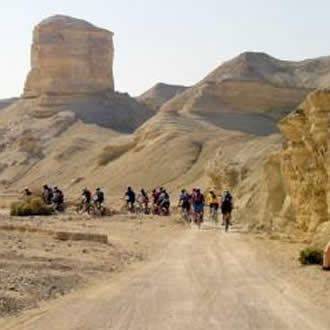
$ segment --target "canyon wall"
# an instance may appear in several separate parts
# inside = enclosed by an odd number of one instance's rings
[[[296,215],[298,226],[304,230],[313,232],[320,224],[329,220],[328,207],[328,198],[329,190],[328,175],[329,171],[328,152],[330,139],[329,130],[330,98],[330,91],[318,91],[309,95],[303,105],[294,112],[282,120],[279,125],[282,133],[285,135],[286,141],[280,154],[282,175],[286,180],[288,193],[291,197],[293,207],[296,211]]]
[[[318,235],[322,228],[330,227],[329,218],[329,173],[330,169],[329,156],[329,149],[330,135],[329,131],[330,123],[329,119],[330,113],[330,90],[319,90],[309,95],[303,104],[294,112],[280,122],[279,126],[286,140],[280,153],[281,169],[282,175],[285,180],[286,188],[296,215],[295,217],[298,228],[309,233]],[[325,236],[317,239],[325,244],[330,238]]]
[[[210,163],[208,171],[212,173],[211,177],[213,184],[221,189],[230,189],[234,191],[238,208],[236,217],[247,224],[252,229],[265,229],[278,232],[297,233],[305,234],[315,245],[324,246],[330,239],[330,220],[329,216],[330,194],[329,176],[330,172],[329,150],[330,134],[330,90],[318,90],[308,95],[306,99],[298,109],[280,121],[279,126],[284,138],[276,142],[273,149],[269,148],[270,142],[263,139],[252,141],[245,146],[235,147],[235,155],[228,157],[230,150],[220,150],[215,160]],[[255,153],[247,150],[249,144],[259,152],[257,159]],[[261,149],[264,144],[267,148]]]

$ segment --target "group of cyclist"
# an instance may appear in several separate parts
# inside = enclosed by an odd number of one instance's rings
[[[210,219],[217,223],[219,210],[221,210],[223,222],[226,232],[231,224],[231,215],[233,208],[233,197],[229,191],[225,191],[221,196],[217,196],[214,190],[210,190],[205,197],[200,188],[195,188],[189,193],[187,190],[183,189],[179,197],[178,207],[181,208],[181,213],[187,222],[194,222],[200,227],[204,220],[205,208],[209,207],[209,215]],[[149,196],[145,189],[142,189],[136,194],[132,187],[128,187],[125,193],[124,198],[126,202],[126,209],[132,213],[139,213],[159,215],[165,216],[170,215],[170,208],[171,206],[170,195],[164,187],[154,188]]]
[[[96,188],[95,192],[93,194],[88,188],[84,188],[82,191],[81,198],[81,202],[79,206],[78,207],[78,212],[83,213],[100,213],[102,216],[105,211],[103,204],[105,200],[105,196],[103,190],[102,192],[101,188]]]
[[[190,192],[183,188],[179,197],[178,207],[181,209],[181,213],[187,222],[194,222],[200,227],[204,220],[205,212],[205,208],[209,207],[209,215],[210,219],[217,223],[219,210],[220,208],[222,215],[222,223],[227,231],[231,223],[231,215],[233,208],[233,197],[229,191],[225,191],[221,196],[217,196],[214,190],[210,190],[205,197],[203,192],[199,188],[195,188]],[[153,189],[150,195],[142,187],[136,194],[132,187],[128,187],[124,195],[127,210],[132,213],[151,214],[163,216],[170,216],[170,209],[171,205],[170,196],[166,189],[163,187]],[[105,207],[103,206],[105,199],[105,193],[98,187],[93,194],[88,188],[83,188],[81,195],[81,201],[77,210],[80,213],[96,214],[105,215]],[[64,211],[64,193],[57,187],[51,187],[46,184],[42,190],[42,199],[46,205],[52,206],[55,211]],[[28,197],[33,193],[26,187],[23,194]]]
[[[88,188],[83,188],[81,195],[81,200],[78,206],[77,211],[81,213],[90,213],[92,209],[100,210],[104,209],[103,205],[104,201],[104,193],[100,188],[96,188],[96,190],[93,194]],[[46,183],[42,188],[41,197],[44,203],[50,207],[52,207],[54,211],[61,212],[65,211],[65,199],[63,191],[56,186],[52,187]],[[28,188],[25,188],[23,192],[24,196],[28,198],[33,195],[32,191]]]
[[[170,214],[170,196],[166,189],[162,187],[157,188],[153,190],[150,197],[149,196],[145,189],[142,188],[136,195],[132,187],[128,187],[125,193],[124,197],[126,201],[126,207],[129,212],[134,213],[138,213],[136,212],[147,214],[163,215],[166,216]]]
[[[218,197],[214,191],[212,190],[207,194],[206,199],[202,191],[198,188],[194,188],[191,193],[184,189],[181,192],[178,205],[181,209],[181,212],[186,221],[190,222],[194,222],[200,227],[204,219],[205,212],[204,211],[206,206],[210,207],[209,208],[209,215],[212,220],[217,223],[218,221],[218,211],[220,207],[223,218],[222,224],[225,226],[225,230],[228,231],[229,227],[231,224],[231,215],[233,208],[233,197],[229,191],[225,191],[222,195]]]
[[[46,185],[43,186],[42,190],[42,194],[41,196],[45,204],[49,206],[52,206],[55,211],[63,211],[64,209],[64,195],[62,191],[57,186],[53,187],[53,188],[46,184]],[[28,198],[32,196],[33,195],[32,191],[28,188],[24,188],[23,195]]]

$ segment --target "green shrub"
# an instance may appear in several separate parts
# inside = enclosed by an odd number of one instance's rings
[[[51,208],[46,205],[40,197],[30,197],[32,198],[28,198],[23,201],[15,202],[11,204],[11,213],[10,211],[11,216],[27,216],[46,215],[50,215],[54,212]]]
[[[315,248],[311,247],[306,247],[308,248],[303,249],[300,253],[299,261],[304,265],[321,265],[323,262],[323,251],[320,249]]]

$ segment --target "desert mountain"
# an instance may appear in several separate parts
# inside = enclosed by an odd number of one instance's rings
[[[317,94],[311,97],[292,115],[296,119],[285,121],[284,116],[299,106],[312,90],[328,84],[330,72],[329,57],[299,62],[279,61],[267,55],[258,53],[245,53],[219,67],[194,86],[186,89],[180,86],[158,85],[140,97],[139,102],[125,94],[116,93],[112,70],[113,52],[112,33],[94,26],[87,22],[64,16],[56,16],[39,23],[34,32],[31,69],[21,98],[0,111],[0,189],[18,191],[24,187],[38,188],[45,183],[60,185],[70,197],[78,197],[82,187],[102,186],[110,200],[116,203],[127,185],[149,189],[162,185],[175,194],[180,188],[198,186],[205,188],[213,186],[220,191],[228,187],[235,193],[240,220],[255,228],[270,227],[269,219],[274,219],[275,226],[289,228],[304,222],[304,230],[315,232],[324,220],[324,199],[321,204],[323,220],[313,218],[317,212],[303,214],[296,211],[304,197],[304,189],[296,179],[302,173],[296,173],[302,151],[304,161],[309,159],[311,168],[317,167],[317,181],[324,173],[323,157],[327,149],[314,130],[321,125],[323,131],[328,131],[328,96]],[[305,187],[313,186],[316,195],[324,195],[325,188],[320,192],[315,181],[301,180]],[[157,113],[141,103],[141,99],[152,100],[154,109],[165,102]],[[284,119],[280,125],[283,135],[276,129],[279,119]],[[290,147],[282,149],[284,140]],[[318,102],[318,97],[327,101]]]
[[[183,86],[179,85],[171,85],[163,83],[158,83],[150,89],[138,97],[137,98],[138,101],[146,105],[153,110],[156,111],[165,103],[174,97],[186,90],[188,87]]]
[[[330,56],[300,61],[285,61],[277,59],[264,53],[249,52],[241,53],[238,57],[226,62],[208,75],[202,82],[210,82],[219,83],[227,80],[252,81],[262,81],[278,87],[305,88],[312,89],[326,87],[330,86]]]
[[[164,104],[161,110],[166,112],[187,113],[198,115],[225,129],[236,130],[252,134],[265,135],[278,131],[276,124],[277,120],[281,118],[296,108],[308,93],[314,89],[330,85],[330,57],[326,57],[298,62],[281,61],[263,53],[249,53],[244,53],[220,66],[201,81],[181,94]]]

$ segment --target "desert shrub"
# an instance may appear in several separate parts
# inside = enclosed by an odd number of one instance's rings
[[[11,204],[11,209],[10,214],[13,216],[26,216],[47,215],[51,215],[54,211],[44,203],[40,197],[32,197],[26,199],[22,201],[15,202]]]
[[[315,248],[311,247],[306,247],[308,248],[303,249],[300,253],[299,261],[304,265],[313,265],[313,264],[317,265],[321,265],[323,262],[323,251],[320,249]]]
[[[28,132],[29,133],[24,133],[20,140],[18,142],[19,150],[26,153],[30,156],[32,156],[42,158],[43,154],[42,152],[42,148],[38,139]]]
[[[99,155],[97,161],[98,166],[105,166],[112,161],[120,157],[125,153],[132,147],[135,145],[132,143],[124,143],[126,144],[110,145],[105,147]]]

